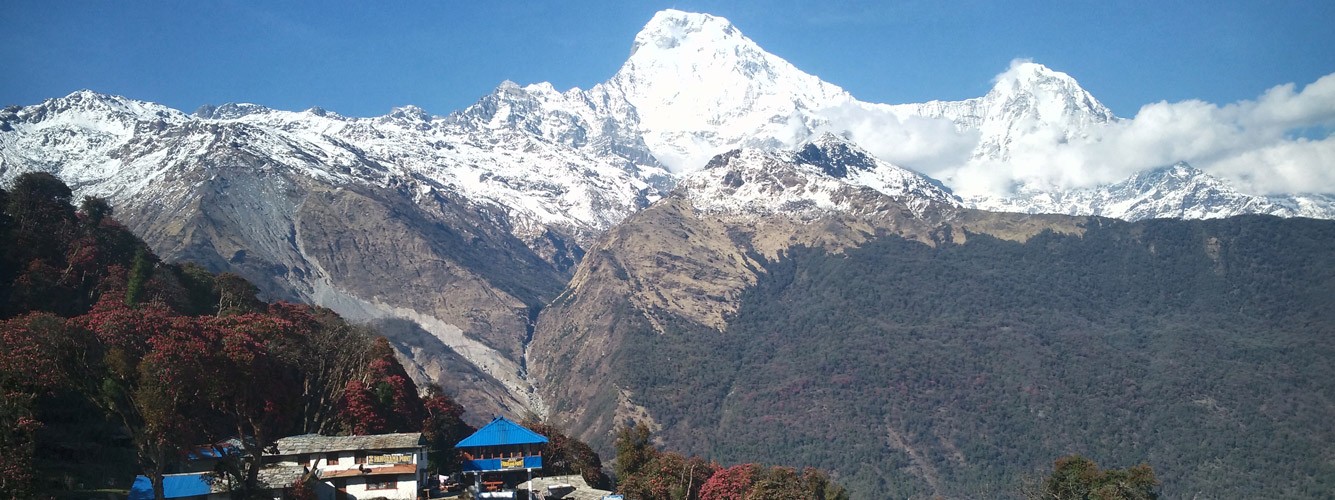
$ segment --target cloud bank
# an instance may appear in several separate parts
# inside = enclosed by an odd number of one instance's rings
[[[1094,125],[1073,138],[1057,124],[1026,123],[1025,132],[1011,138],[1009,159],[1001,160],[975,158],[951,164],[949,157],[958,158],[958,151],[940,151],[916,164],[907,160],[922,147],[907,148],[908,155],[894,150],[885,153],[891,161],[904,157],[900,164],[914,167],[947,183],[962,194],[1008,195],[1018,186],[1041,189],[1090,187],[1122,180],[1136,172],[1182,161],[1229,181],[1242,192],[1254,194],[1303,193],[1335,193],[1335,88],[1335,74],[1329,74],[1299,90],[1291,83],[1272,87],[1257,98],[1222,106],[1198,100],[1145,104],[1133,118]],[[941,133],[933,125],[914,132],[896,132],[904,135],[925,137]],[[946,141],[950,148],[960,147],[958,141]]]
[[[821,110],[821,118],[831,125],[827,127],[832,131],[848,134],[863,148],[882,159],[897,165],[908,166],[925,173],[952,169],[968,162],[980,139],[980,132],[972,129],[961,129],[948,119],[917,116],[899,116],[882,105],[873,105],[857,102],[850,102]]]

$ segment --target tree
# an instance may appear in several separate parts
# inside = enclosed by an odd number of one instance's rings
[[[180,313],[190,315],[216,315],[218,312],[217,308],[220,302],[220,298],[215,285],[215,276],[204,267],[194,263],[187,262],[174,269],[177,278],[181,283],[185,293],[182,302],[183,306]]]
[[[89,196],[84,196],[79,209],[79,213],[83,215],[85,224],[89,227],[95,228],[101,225],[102,221],[113,213],[113,209],[107,200],[99,197]]]
[[[849,500],[849,495],[846,489],[841,485],[834,482],[824,470],[808,467],[803,470],[802,480],[806,490],[812,499],[817,500]]]
[[[133,432],[140,455],[141,463],[149,472],[156,492],[164,472],[185,450],[217,436],[218,426],[209,405],[222,394],[213,387],[225,377],[219,367],[220,332],[189,317],[171,317],[166,326],[149,339],[150,349],[138,366],[138,377],[132,392],[132,410],[139,418],[137,432]]]
[[[349,382],[362,376],[369,365],[374,344],[374,331],[364,326],[350,324],[329,309],[284,303],[269,306],[269,314],[279,316],[298,325],[305,338],[293,346],[301,375],[300,416],[297,433],[335,434],[343,430],[343,421],[340,415],[341,403]]]
[[[641,421],[634,424],[623,427],[619,430],[614,444],[616,452],[615,474],[620,481],[637,473],[649,463],[657,452],[653,447],[649,439],[651,434],[649,427]]]
[[[1058,500],[1153,500],[1158,498],[1157,490],[1158,482],[1151,467],[1145,463],[1123,470],[1118,469],[1102,470],[1091,460],[1079,455],[1070,455],[1055,460],[1053,473],[1044,482],[1040,498]]]
[[[14,241],[10,250],[15,253],[14,261],[25,262],[36,257],[63,254],[64,243],[69,237],[72,224],[75,219],[75,212],[70,203],[72,192],[66,184],[51,174],[43,172],[28,172],[20,175],[15,181],[9,193],[5,209],[13,221]]]
[[[725,468],[716,473],[702,486],[700,494],[701,500],[744,500],[754,484],[760,467],[756,464],[748,463]]]
[[[136,252],[133,263],[130,269],[125,296],[125,300],[128,305],[134,305],[140,302],[143,292],[145,284],[149,278],[151,273],[151,269],[148,259],[148,254],[146,250],[141,248]]]
[[[273,315],[250,313],[219,317],[200,317],[195,319],[200,337],[217,340],[210,360],[215,366],[211,379],[201,381],[201,386],[208,389],[208,404],[217,420],[214,428],[221,434],[213,438],[238,437],[243,452],[235,456],[229,471],[247,493],[258,489],[258,475],[264,450],[268,449],[294,425],[300,406],[300,378],[298,365],[302,360],[293,356],[292,344],[298,343],[302,337],[300,325]]]
[[[214,277],[214,287],[218,296],[217,315],[223,315],[262,311],[262,302],[257,299],[258,289],[252,284],[241,276],[231,273],[221,273]]]
[[[844,488],[831,481],[826,473],[816,468],[805,468],[800,475],[794,469],[783,467],[766,467],[755,464],[741,464],[716,472],[703,486],[700,491],[700,500],[788,499],[817,500],[848,500],[848,495]]]
[[[548,438],[547,450],[544,454],[544,471],[554,475],[578,474],[592,487],[602,489],[610,488],[611,481],[604,471],[600,456],[586,443],[570,437],[553,426],[530,419],[522,423],[525,427]]]
[[[36,401],[38,397],[68,384],[67,361],[75,352],[64,320],[52,314],[38,312],[0,322],[0,452],[5,458],[0,464],[0,495],[16,498],[26,497],[32,494],[33,469],[32,464],[36,443],[36,433],[43,425],[36,417]]]
[[[651,460],[642,467],[639,471],[623,479],[618,486],[618,490],[631,498],[641,499],[686,500],[698,499],[700,490],[717,469],[717,466],[698,457],[687,457],[673,452],[655,452]]]
[[[371,361],[360,378],[350,380],[345,387],[341,415],[347,430],[353,434],[360,435],[390,432],[405,432],[420,431],[425,411],[415,386],[395,357],[395,350],[384,337],[377,337],[374,342],[370,354]]]
[[[700,489],[718,469],[716,465],[697,457],[685,457],[677,453],[661,452],[654,448],[650,440],[651,432],[647,425],[637,421],[634,426],[626,426],[619,430],[615,445],[617,452],[616,466],[618,485],[616,489],[631,498],[648,499],[690,500],[699,498]]]
[[[72,308],[76,294],[71,288],[62,283],[60,270],[44,259],[31,259],[27,264],[23,271],[13,282],[8,307],[13,315],[29,311],[46,311],[64,315],[68,315],[74,312]]]
[[[814,497],[805,489],[802,479],[794,469],[785,467],[775,467],[762,470],[751,489],[747,493],[746,500],[809,500]]]
[[[444,473],[453,473],[461,469],[458,454],[453,446],[476,430],[463,420],[464,408],[447,395],[437,384],[430,384],[426,390],[426,397],[423,402],[426,416],[422,425],[423,438],[427,441],[429,466],[432,470]]]
[[[210,359],[218,349],[216,338],[201,330],[191,318],[174,316],[166,309],[153,303],[131,308],[119,294],[110,293],[103,296],[88,314],[72,319],[71,323],[92,332],[104,347],[100,383],[90,389],[90,398],[108,414],[116,417],[132,439],[141,469],[152,483],[156,494],[161,495],[162,476],[181,451],[201,442],[208,436],[207,383],[215,377],[216,363]]]

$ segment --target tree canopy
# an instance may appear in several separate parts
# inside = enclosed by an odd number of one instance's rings
[[[392,345],[368,328],[348,324],[331,311],[317,307],[260,301],[254,286],[234,274],[213,274],[198,266],[167,264],[113,218],[113,209],[105,200],[85,197],[78,210],[71,206],[72,190],[48,173],[19,175],[10,191],[0,191],[0,299],[0,394],[0,453],[7,457],[0,469],[0,497],[39,498],[87,485],[128,484],[137,472],[150,476],[159,497],[162,493],[161,477],[183,461],[186,449],[235,437],[245,450],[223,467],[243,493],[256,487],[261,451],[283,436],[315,432],[327,434],[423,431],[436,440],[468,432],[460,406],[437,389],[425,402],[395,357]],[[438,457],[446,469],[458,460],[448,454]]]

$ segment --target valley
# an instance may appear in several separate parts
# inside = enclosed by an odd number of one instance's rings
[[[722,17],[666,9],[653,17],[631,42],[630,56],[612,77],[585,90],[505,81],[471,106],[439,117],[409,105],[376,117],[348,117],[320,108],[289,112],[241,102],[202,107],[193,113],[89,90],[0,111],[0,184],[34,171],[53,174],[76,192],[110,200],[116,216],[163,260],[238,274],[258,286],[262,298],[320,305],[388,336],[405,371],[419,385],[438,384],[467,410],[464,420],[478,426],[497,415],[538,418],[608,456],[619,427],[644,422],[662,447],[726,464],[753,462],[825,468],[856,497],[1014,497],[1016,485],[1067,453],[1083,453],[1116,467],[1153,463],[1168,497],[1319,498],[1335,490],[1334,438],[1323,417],[1335,411],[1335,375],[1328,366],[1335,332],[1335,193],[1244,193],[1229,180],[1177,158],[1144,166],[1130,177],[1073,185],[1015,181],[1006,193],[978,193],[963,173],[1023,167],[1038,146],[1099,142],[1098,134],[1130,127],[1070,76],[1032,61],[1014,61],[982,97],[894,105],[866,102],[766,51]],[[1074,163],[1069,178],[1109,177]],[[928,169],[960,175],[931,178]]]

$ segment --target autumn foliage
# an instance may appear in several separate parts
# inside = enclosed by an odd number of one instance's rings
[[[0,351],[0,483],[0,498],[40,498],[79,482],[127,484],[135,471],[153,478],[161,494],[161,476],[181,461],[185,449],[237,436],[246,450],[224,468],[243,489],[255,487],[261,450],[283,436],[312,432],[329,434],[420,431],[425,425],[460,433],[462,409],[438,390],[426,404],[394,355],[394,347],[367,329],[348,324],[326,309],[286,303],[268,304],[256,298],[257,289],[237,275],[211,273],[197,266],[162,263],[147,246],[112,218],[112,208],[103,200],[86,197],[76,212],[69,188],[49,174],[20,175],[10,191],[0,190]],[[61,478],[54,470],[94,470],[82,454],[67,451],[94,445],[123,450],[136,458],[137,469],[110,477]],[[111,428],[91,439],[76,432],[94,428]],[[66,457],[38,463],[33,457]]]
[[[570,437],[553,425],[530,419],[523,422],[523,426],[548,438],[549,442],[544,453],[544,473],[551,475],[562,475],[579,474],[591,487],[605,489],[610,487],[611,481],[604,470],[600,456],[586,443]]]
[[[656,449],[651,442],[651,432],[646,424],[638,423],[619,429],[616,442],[618,483],[617,490],[633,500],[846,500],[849,494],[823,471],[812,468],[800,470],[788,467],[771,467],[748,463],[725,468],[697,457],[689,457]]]
[[[1036,498],[1059,500],[1153,500],[1158,498],[1158,489],[1159,483],[1151,467],[1145,463],[1124,469],[1101,469],[1094,461],[1079,455],[1069,455],[1060,458],[1054,462],[1053,473],[1043,482],[1041,492],[1030,496]]]

